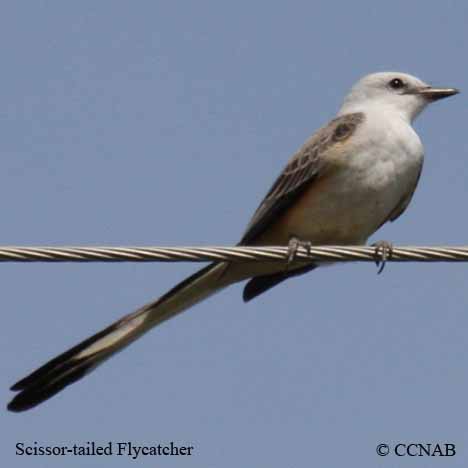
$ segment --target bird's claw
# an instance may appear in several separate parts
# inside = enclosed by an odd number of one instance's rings
[[[297,255],[299,248],[302,247],[306,249],[307,254],[310,254],[312,243],[309,241],[303,241],[295,237],[291,237],[288,244],[288,251],[287,266],[289,267],[290,265],[295,259]]]
[[[375,248],[374,252],[375,256],[375,262],[378,268],[377,274],[382,273],[386,264],[386,261],[392,257],[393,249],[393,244],[387,241],[379,241],[371,245]]]

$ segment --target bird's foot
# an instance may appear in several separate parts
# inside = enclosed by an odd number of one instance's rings
[[[288,246],[288,251],[287,268],[294,261],[297,255],[299,248],[301,247],[305,248],[308,254],[310,254],[312,243],[309,241],[303,241],[294,236],[292,236],[289,241]]]
[[[393,244],[387,241],[382,240],[372,244],[371,246],[375,248],[374,252],[375,256],[375,262],[378,268],[377,274],[380,274],[384,269],[387,259],[391,259],[393,251]]]

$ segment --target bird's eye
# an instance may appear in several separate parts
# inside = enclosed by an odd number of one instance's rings
[[[395,89],[395,90],[404,88],[405,84],[400,78],[394,78],[389,82],[389,86],[393,89]]]

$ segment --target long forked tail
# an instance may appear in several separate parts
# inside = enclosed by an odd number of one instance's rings
[[[232,275],[226,274],[226,263],[215,263],[207,266],[183,281],[157,300],[142,307],[136,311],[126,316],[65,352],[51,360],[12,386],[11,390],[19,392],[7,406],[10,411],[19,412],[32,408],[55,395],[67,386],[82,378],[111,356],[124,348],[150,329],[218,291],[228,285],[243,278],[234,279]]]

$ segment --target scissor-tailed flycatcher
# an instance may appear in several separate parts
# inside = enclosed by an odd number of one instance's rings
[[[370,235],[386,222],[395,220],[405,211],[416,188],[423,162],[423,145],[411,125],[414,118],[431,102],[458,93],[454,88],[435,88],[410,75],[391,72],[370,74],[356,83],[346,98],[336,118],[315,133],[290,160],[256,211],[239,245],[296,245],[300,240],[316,244],[364,244]],[[111,356],[157,325],[231,284],[249,279],[242,296],[248,301],[286,279],[316,268],[317,264],[293,262],[288,268],[277,263],[265,263],[233,264],[218,262],[209,265],[183,281],[157,300],[126,316],[50,361],[14,385],[11,389],[19,392],[8,405],[10,411],[22,411],[36,406],[87,374]]]

